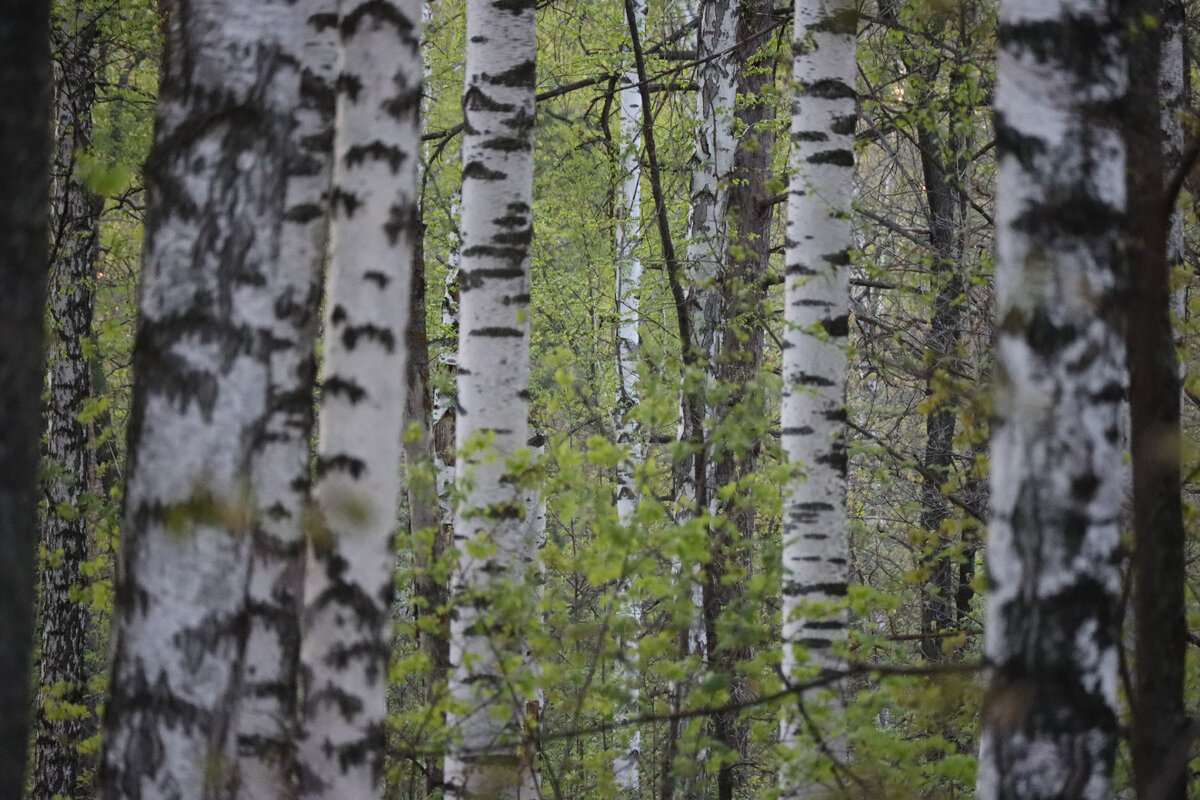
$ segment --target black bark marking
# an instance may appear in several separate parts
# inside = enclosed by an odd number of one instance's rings
[[[849,315],[843,315],[838,317],[821,320],[820,324],[827,334],[835,338],[847,337],[849,332]]]
[[[399,241],[402,235],[408,234],[408,241],[414,241],[418,232],[417,212],[414,206],[395,204],[389,207],[388,218],[384,226],[385,233],[391,246],[395,246]]]
[[[856,99],[857,95],[854,87],[839,79],[822,79],[800,88],[798,93],[802,96],[831,100],[840,99]]]
[[[806,158],[807,163],[820,165],[825,164],[844,167],[854,167],[854,155],[853,150],[847,149],[836,149],[814,153]]]
[[[335,187],[330,191],[329,200],[331,209],[336,212],[340,206],[347,217],[352,217],[356,211],[361,205],[362,201],[354,194],[345,190],[340,187]]]
[[[505,180],[508,174],[497,170],[492,170],[485,166],[483,162],[477,161],[471,161],[464,168],[462,174],[463,181],[468,179],[491,181]]]
[[[342,331],[342,341],[347,350],[354,350],[360,339],[364,339],[377,342],[390,354],[395,350],[395,335],[390,328],[378,326],[371,323],[365,323],[360,325],[349,325]]]
[[[331,456],[317,456],[315,466],[315,475],[320,478],[331,472],[348,472],[355,480],[366,471],[366,464],[359,458],[346,454],[338,454]]]
[[[485,327],[471,330],[468,335],[475,337],[490,338],[519,338],[524,336],[524,331],[518,328],[498,327]]]
[[[373,162],[383,161],[387,163],[393,176],[410,156],[399,147],[379,140],[376,140],[364,145],[356,145],[348,148],[344,156],[344,161],[347,167],[355,167],[363,165],[369,160]]]
[[[483,80],[491,84],[515,88],[530,87],[534,86],[536,78],[536,62],[532,58],[494,75],[484,75]]]
[[[835,116],[830,126],[830,130],[834,133],[840,135],[854,135],[857,125],[857,114]]]
[[[366,397],[367,393],[360,385],[350,380],[338,376],[334,376],[325,380],[322,384],[322,391],[327,394],[344,396],[352,405],[356,404]]]
[[[373,283],[382,291],[389,285],[391,278],[385,273],[375,270],[369,270],[363,274],[363,279]]]
[[[362,79],[358,76],[346,73],[343,73],[338,75],[335,81],[335,92],[345,94],[352,103],[356,103],[363,86]]]
[[[415,24],[394,4],[385,0],[368,0],[352,10],[343,17],[341,25],[341,32],[344,37],[352,37],[358,30],[360,24],[369,17],[377,27],[384,23],[392,25],[404,39],[415,30]]]

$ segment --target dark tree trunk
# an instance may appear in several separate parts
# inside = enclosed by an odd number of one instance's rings
[[[1125,0],[1122,11],[1129,36],[1130,80],[1123,123],[1127,152],[1126,170],[1129,214],[1126,230],[1129,275],[1128,324],[1126,341],[1129,376],[1134,551],[1132,560],[1135,670],[1132,742],[1135,787],[1139,800],[1185,800],[1187,793],[1189,738],[1184,731],[1186,723],[1183,696],[1187,630],[1185,616],[1185,533],[1182,515],[1180,463],[1180,374],[1170,317],[1170,267],[1167,254],[1173,198],[1164,199],[1165,169],[1159,87],[1163,25],[1144,22],[1155,19],[1177,27],[1182,20],[1182,5],[1166,3],[1166,12],[1177,16],[1165,21],[1163,0]]]
[[[733,175],[728,190],[729,211],[737,230],[734,238],[720,249],[727,254],[718,281],[719,300],[725,327],[713,367],[717,385],[725,399],[713,412],[719,430],[727,424],[743,425],[745,419],[762,417],[763,399],[759,378],[763,355],[763,285],[770,254],[772,215],[767,190],[775,141],[773,105],[761,94],[774,80],[773,60],[765,52],[775,20],[769,0],[741,0],[738,18],[736,61],[744,66],[738,76],[739,103],[735,113],[738,128],[745,131],[734,155]],[[737,666],[752,657],[750,641],[723,641],[718,620],[725,614],[753,618],[754,610],[743,606],[744,579],[729,580],[730,572],[746,574],[751,564],[756,508],[745,499],[745,492],[735,491],[730,499],[719,504],[717,520],[710,532],[710,559],[705,570],[703,609],[710,669],[730,679],[730,702],[748,701],[750,691]],[[713,737],[725,754],[717,773],[717,799],[728,800],[745,793],[749,730],[736,711],[720,711],[711,718]],[[735,448],[719,442],[730,437],[715,436],[712,451],[712,486],[707,487],[711,495],[752,475],[757,465],[757,446]]]
[[[33,626],[38,448],[41,430],[40,412],[48,232],[47,217],[51,88],[48,3],[43,0],[10,0],[0,14],[0,126],[0,153],[4,153],[5,167],[0,172],[0,332],[0,482],[0,640],[0,800],[18,800],[22,797],[28,733],[30,657]]]
[[[449,646],[448,587],[437,568],[450,541],[451,530],[444,524],[439,503],[432,413],[433,401],[431,388],[426,306],[427,283],[422,237],[417,236],[410,294],[405,418],[409,426],[416,425],[417,435],[405,435],[404,446],[408,478],[409,528],[416,569],[415,587],[418,647],[429,657],[430,666],[425,678],[424,704],[433,709],[445,693],[450,661]],[[425,757],[426,797],[441,790],[444,782],[443,759],[435,754]],[[415,478],[418,470],[432,479],[426,481]],[[444,715],[439,715],[438,726],[444,725]]]
[[[82,569],[89,550],[87,518],[82,507],[93,459],[88,428],[79,418],[91,393],[91,365],[85,348],[90,339],[94,304],[94,280],[98,255],[98,220],[103,201],[89,192],[76,171],[77,157],[90,147],[95,96],[95,18],[77,5],[63,9],[57,26],[58,78],[56,89],[56,133],[53,163],[52,248],[49,303],[54,341],[49,360],[49,398],[46,454],[53,470],[46,483],[48,506],[42,532],[46,556],[41,568],[42,651],[36,729],[36,757],[32,798],[39,800],[88,794],[80,783],[89,765],[76,746],[94,730],[86,702],[87,667],[85,654],[91,622],[88,608],[77,592],[86,582]]]

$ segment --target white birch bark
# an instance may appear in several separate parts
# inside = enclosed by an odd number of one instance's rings
[[[690,163],[692,173],[686,262],[687,266],[687,306],[694,340],[681,345],[692,350],[690,358],[705,375],[698,389],[685,389],[678,437],[693,449],[681,469],[680,497],[687,509],[711,510],[711,466],[702,421],[712,415],[705,401],[706,387],[712,382],[713,364],[720,346],[721,318],[721,297],[716,282],[726,256],[728,204],[728,194],[723,184],[732,172],[737,143],[732,127],[738,71],[734,49],[737,39],[737,0],[701,0],[699,11],[698,44],[699,75],[697,144]],[[699,565],[693,565],[690,591],[694,608],[688,639],[689,652],[707,660],[708,646],[703,609],[703,580]],[[685,385],[698,379],[694,376],[685,376]]]
[[[850,221],[854,171],[856,44],[857,16],[854,0],[800,0],[796,7],[794,33],[792,145],[785,260],[786,274],[783,358],[782,443],[788,463],[797,471],[784,490],[783,568],[783,673],[791,679],[804,664],[826,669],[842,669],[845,659],[836,649],[846,637],[847,613],[843,604],[849,577],[849,545],[845,504],[847,456],[845,447],[846,391],[850,250],[853,242]],[[781,798],[810,797],[821,789],[786,765],[781,778]],[[793,749],[804,740],[802,723],[795,715],[784,719],[781,740]],[[842,755],[836,732],[824,731],[837,757]]]
[[[640,340],[640,288],[643,268],[638,250],[640,243],[641,172],[640,155],[644,109],[635,65],[631,56],[621,79],[625,85],[619,95],[619,121],[622,183],[619,191],[616,250],[617,262],[617,366],[619,383],[616,421],[618,442],[627,452],[617,466],[617,515],[621,526],[633,526],[640,497],[637,474],[644,457],[640,428],[632,414],[638,403]],[[641,627],[640,605],[629,596],[628,580],[619,587],[622,613],[630,622],[631,637],[622,640],[619,656],[627,696],[635,714],[640,700],[640,669],[638,663],[638,639]],[[628,795],[636,798],[639,788],[640,728],[634,728],[613,763],[613,774],[617,786]],[[646,5],[643,0],[634,0],[633,5],[636,26],[640,34],[644,28]]]
[[[301,668],[304,687],[304,732],[299,742],[300,796],[308,798],[369,798],[381,795],[385,734],[388,628],[394,581],[394,544],[400,488],[409,291],[416,235],[416,169],[420,151],[418,123],[422,69],[419,53],[421,13],[419,0],[360,0],[341,4],[329,267],[326,295],[325,343],[315,489],[316,519],[309,530]]]
[[[281,39],[291,8],[283,4],[248,4],[231,0],[168,4],[168,43],[161,74],[154,148],[146,167],[148,205],[139,326],[133,361],[135,380],[130,422],[130,457],[114,635],[116,641],[101,778],[102,792],[108,798],[200,798],[235,796],[239,780],[233,732],[243,676],[249,541],[257,521],[252,484],[253,467],[271,411],[272,354],[276,320],[273,272],[280,246],[287,168],[285,158],[300,80]]]
[[[458,737],[445,762],[448,798],[529,798],[535,755],[526,730],[526,718],[539,716],[510,674],[524,668],[523,619],[499,616],[493,600],[518,594],[534,555],[533,533],[519,484],[509,473],[506,462],[528,445],[529,297],[536,41],[534,0],[469,0],[467,7],[467,50],[464,110],[461,271],[459,277],[461,312],[458,377],[457,478],[462,497],[456,509],[454,538],[460,564],[454,578],[455,606],[451,624],[451,692],[458,710],[451,722]]]
[[[1116,610],[1120,587],[1119,521],[1122,502],[1119,420],[1125,380],[1118,255],[1125,202],[1125,152],[1114,111],[1127,79],[1114,5],[1100,0],[1008,0],[1001,5],[996,118],[999,189],[996,278],[998,321],[995,412],[993,432],[985,653],[993,672],[984,716],[977,790],[981,800],[1044,798],[1101,800],[1112,796],[1112,770],[1117,740],[1117,685]]]
[[[295,72],[296,109],[288,138],[283,193],[283,219],[278,252],[265,276],[274,294],[268,380],[268,414],[249,468],[256,514],[251,536],[250,574],[247,586],[247,626],[240,702],[234,723],[241,798],[262,798],[294,795],[300,622],[305,554],[302,523],[310,501],[310,463],[315,375],[315,347],[320,312],[321,278],[327,243],[329,186],[332,158],[333,77],[336,54],[337,0],[300,0],[278,20],[280,41]]]
[[[697,143],[691,162],[692,178],[690,193],[689,239],[686,255],[689,272],[689,307],[692,317],[697,355],[710,365],[719,347],[718,338],[721,332],[720,295],[715,283],[725,262],[728,236],[728,194],[724,185],[733,169],[737,142],[733,128],[739,66],[736,57],[738,0],[702,0],[700,8],[698,47],[699,75]]]

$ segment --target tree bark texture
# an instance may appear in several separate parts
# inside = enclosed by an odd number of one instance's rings
[[[770,44],[775,22],[772,4],[764,0],[740,0],[736,9],[736,40],[731,56],[739,68],[736,72],[737,106],[732,115],[730,133],[740,130],[724,192],[729,217],[725,241],[719,245],[720,265],[714,280],[723,332],[714,343],[712,370],[715,390],[708,414],[715,421],[708,456],[711,471],[710,504],[716,511],[709,535],[709,561],[705,567],[703,587],[703,616],[711,670],[728,677],[730,703],[748,702],[751,693],[739,665],[751,660],[751,643],[740,625],[727,622],[752,618],[753,611],[742,604],[745,582],[739,575],[749,574],[757,508],[737,489],[724,500],[717,499],[724,489],[747,480],[757,468],[758,442],[744,444],[746,420],[764,418],[764,400],[758,380],[762,366],[764,331],[764,287],[772,237],[768,182],[774,178],[770,162],[775,143],[773,104],[764,96],[764,89],[775,81],[770,59],[762,51]],[[749,752],[749,728],[736,711],[722,710],[711,717],[712,736],[723,753],[717,775],[717,800],[730,800],[744,791]]]
[[[449,588],[442,576],[441,566],[450,542],[449,529],[444,523],[439,497],[437,456],[433,424],[433,392],[430,382],[430,362],[426,305],[427,282],[422,237],[418,236],[410,291],[408,341],[408,364],[406,372],[406,419],[411,430],[404,438],[405,461],[408,478],[409,526],[414,549],[416,613],[418,646],[430,661],[425,680],[423,703],[430,708],[437,707],[445,693],[449,669]],[[432,796],[444,784],[443,759],[437,754],[425,758],[426,795]],[[444,725],[444,715],[438,714],[438,726]],[[430,479],[425,481],[426,469]]]
[[[512,799],[534,797],[534,752],[526,727],[527,714],[534,721],[540,713],[535,698],[527,697],[510,675],[525,669],[524,618],[530,610],[517,601],[536,551],[519,477],[511,474],[508,462],[528,445],[530,243],[532,235],[533,130],[535,110],[535,3],[531,0],[469,0],[467,7],[467,48],[464,111],[461,270],[459,276],[461,322],[458,371],[457,480],[462,496],[455,511],[454,539],[459,561],[453,580],[454,608],[451,623],[451,694],[459,709],[450,722],[456,739],[446,760],[447,797]]]
[[[797,3],[793,44],[792,175],[789,193],[785,261],[785,320],[783,362],[782,443],[788,464],[798,472],[784,490],[783,571],[783,674],[790,679],[805,663],[831,670],[844,666],[837,648],[846,636],[847,614],[844,603],[849,577],[849,542],[845,501],[847,460],[845,441],[850,250],[852,246],[850,207],[853,187],[856,114],[856,6],[849,0],[806,0]],[[781,798],[806,798],[821,789],[786,764],[781,779]],[[801,721],[793,715],[784,719],[781,741],[794,749],[805,739]]]
[[[622,526],[636,526],[636,514],[640,500],[639,472],[644,458],[643,438],[634,412],[638,404],[641,339],[640,295],[643,270],[639,249],[641,238],[641,134],[645,112],[638,84],[636,64],[630,54],[621,79],[623,86],[619,94],[619,118],[620,122],[619,163],[621,180],[618,197],[616,244],[617,362],[618,384],[616,416],[617,442],[628,452],[617,465],[617,514]],[[632,713],[638,714],[641,677],[638,658],[638,640],[641,628],[641,607],[628,593],[628,580],[622,583],[621,613],[630,620],[633,637],[622,640],[621,666]],[[640,771],[641,727],[636,727],[630,733],[627,743],[619,740],[620,751],[612,764],[615,784],[632,800],[640,797]],[[645,0],[633,0],[634,22],[640,34],[644,31],[646,8]]]
[[[244,656],[254,610],[248,600],[251,552],[263,515],[259,498],[264,441],[278,422],[281,333],[293,311],[289,291],[278,292],[289,184],[288,158],[302,82],[290,36],[301,28],[296,7],[282,3],[246,4],[227,0],[167,5],[167,45],[161,72],[154,146],[145,169],[148,204],[139,326],[133,355],[134,389],[129,425],[129,462],[114,630],[116,641],[101,779],[106,798],[213,798],[239,795],[239,749],[250,744],[239,717],[240,699],[261,680]]]
[[[316,511],[308,537],[303,639],[301,650],[304,720],[299,745],[301,796],[307,798],[370,798],[382,795],[390,608],[394,588],[395,536],[399,500],[410,284],[418,227],[416,187],[422,66],[419,51],[422,18],[419,0],[361,0],[341,4],[331,218],[330,263],[325,302],[325,342],[314,496]]]
[[[0,431],[0,621],[0,800],[19,800],[23,793],[30,704],[30,657],[33,631],[38,451],[41,428],[41,397],[48,230],[48,181],[50,158],[51,75],[49,3],[42,0],[11,0],[0,15],[0,109],[0,152],[5,154],[7,166],[0,174],[0,307]]]
[[[996,283],[998,319],[995,412],[992,451],[992,515],[987,563],[990,583],[985,624],[985,655],[993,671],[984,711],[978,786],[980,800],[1101,800],[1110,796],[1117,737],[1117,672],[1116,611],[1120,589],[1119,523],[1122,503],[1119,421],[1125,374],[1120,253],[1126,198],[1126,153],[1115,110],[1127,91],[1120,21],[1113,4],[1096,0],[1008,0],[1001,5],[995,126],[999,164]]]
[[[925,561],[930,571],[922,597],[921,633],[939,634],[954,627],[954,562],[948,550],[953,544],[941,529],[952,513],[942,488],[949,479],[953,461],[957,410],[953,399],[942,387],[956,362],[962,334],[963,298],[964,288],[962,254],[967,199],[962,188],[966,141],[956,117],[956,108],[951,105],[946,146],[940,133],[923,126],[918,135],[933,259],[935,291],[934,306],[925,342],[929,375],[926,381],[926,398],[934,402],[926,416],[926,444],[923,460],[927,477],[921,487],[921,525],[928,535],[926,547],[929,554]],[[929,662],[942,659],[942,638],[933,634],[922,640],[921,653]],[[949,80],[951,98],[961,80],[957,72]],[[949,159],[942,157],[943,147],[948,146]]]
[[[280,254],[266,276],[274,295],[267,391],[268,414],[249,467],[256,510],[250,541],[250,571],[247,586],[247,628],[240,703],[234,724],[241,798],[293,796],[296,784],[295,745],[298,723],[298,669],[304,565],[303,523],[309,510],[316,339],[320,317],[321,280],[327,240],[328,206],[332,157],[333,82],[336,53],[336,3],[331,0],[302,0],[280,23],[290,26],[280,32],[281,50],[294,71],[297,107],[289,129],[283,179],[283,218],[279,238]]]
[[[49,360],[46,455],[53,469],[45,487],[48,504],[41,537],[46,554],[40,570],[42,639],[36,730],[33,799],[69,798],[91,793],[81,783],[90,765],[76,748],[94,729],[86,701],[87,677],[86,651],[91,625],[89,609],[78,593],[86,584],[82,567],[89,557],[88,522],[82,506],[93,461],[88,426],[79,419],[91,392],[89,347],[94,304],[94,280],[99,256],[98,223],[103,201],[87,190],[76,167],[78,157],[92,145],[92,115],[96,97],[95,62],[96,18],[76,3],[60,8],[55,26],[58,58],[55,105],[55,139],[52,170],[50,309],[53,342]]]
[[[1181,35],[1184,18],[1182,4],[1160,0],[1125,0],[1122,9],[1129,46],[1130,80],[1123,107],[1129,217],[1125,234],[1129,276],[1127,346],[1132,464],[1134,673],[1132,745],[1135,791],[1142,800],[1185,800],[1187,792],[1189,737],[1184,702],[1184,668],[1188,632],[1185,614],[1186,544],[1181,487],[1180,415],[1181,377],[1171,316],[1171,271],[1181,254],[1174,229],[1182,230],[1172,200],[1165,197],[1167,175],[1178,168],[1181,132],[1169,109],[1179,107],[1177,87],[1182,83],[1182,52],[1168,50]]]

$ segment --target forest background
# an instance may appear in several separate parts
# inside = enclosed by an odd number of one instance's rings
[[[846,401],[850,624],[836,701],[798,688],[825,675],[815,666],[785,676],[781,663],[783,487],[795,477],[781,451],[784,217],[788,183],[793,8],[766,0],[648,3],[637,22],[642,43],[631,42],[631,3],[546,1],[537,5],[537,115],[534,123],[528,447],[509,468],[528,496],[526,516],[539,522],[537,567],[492,600],[498,615],[521,617],[526,653],[504,678],[540,706],[530,730],[542,797],[773,797],[784,762],[833,794],[946,798],[973,793],[985,686],[982,645],[994,317],[996,3],[986,0],[883,0],[858,7],[857,112]],[[49,426],[43,441],[36,721],[29,789],[35,799],[94,796],[109,665],[113,594],[125,483],[146,200],[142,169],[151,147],[167,7],[147,0],[57,0],[52,8],[55,139],[52,163]],[[452,515],[460,225],[466,3],[437,0],[423,5],[419,241],[411,290],[406,381],[405,492],[398,512],[389,652],[384,790],[386,797],[438,797],[445,788],[442,760],[459,735],[452,716],[466,713],[447,690],[450,589],[456,569]],[[1177,209],[1185,240],[1171,283],[1183,379],[1182,485],[1188,566],[1194,549],[1195,411],[1193,285],[1198,188],[1186,180]],[[1190,127],[1194,3],[1165,4],[1180,23],[1179,95],[1166,101],[1181,129]],[[682,292],[723,341],[699,358],[680,342],[677,305]],[[704,138],[711,122],[728,130],[734,168],[709,185],[696,177],[713,163]],[[779,745],[781,708],[804,718],[806,745],[797,751]],[[1119,639],[1124,697],[1136,695],[1133,633]],[[706,26],[722,8],[737,28],[725,46],[706,41]],[[1127,740],[1117,753],[1116,792],[1128,797],[1134,783]],[[700,386],[704,423],[689,431],[679,400]],[[1196,707],[1196,638],[1187,635],[1186,708]],[[622,108],[630,85],[647,90],[643,129]],[[1186,574],[1187,632],[1199,627],[1195,575]],[[695,459],[714,462],[710,486],[695,486]],[[222,516],[238,510],[190,507],[184,517]],[[707,229],[695,220],[707,203],[718,222]],[[1132,595],[1129,557],[1122,561],[1126,602]],[[1186,763],[1192,729],[1178,733]],[[706,251],[723,267],[705,272]]]

